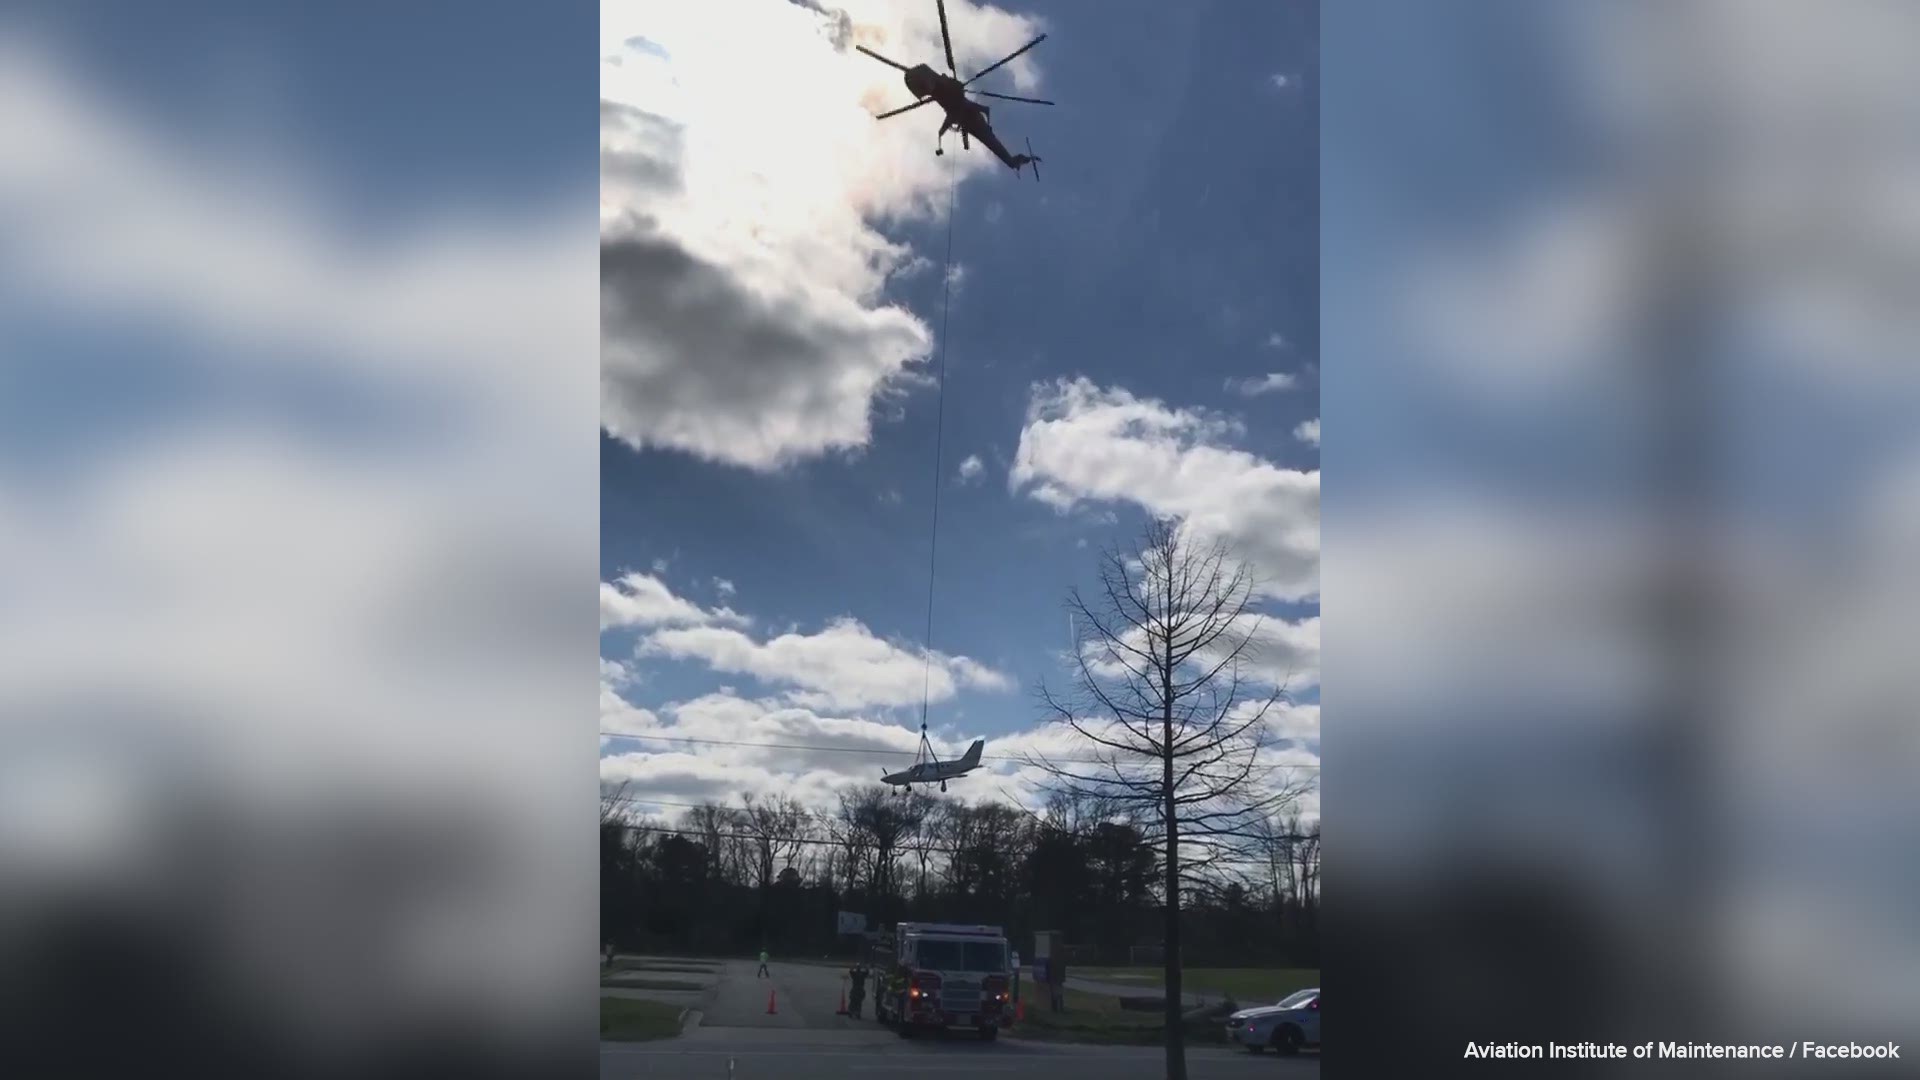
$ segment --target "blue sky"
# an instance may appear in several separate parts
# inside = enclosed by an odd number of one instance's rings
[[[1208,524],[1240,545],[1275,586],[1262,605],[1285,640],[1269,659],[1294,672],[1284,732],[1305,764],[1318,748],[1318,305],[1317,12],[1312,4],[1111,6],[948,7],[961,69],[974,72],[1044,30],[1049,40],[978,85],[1058,101],[1056,107],[994,102],[994,126],[1015,150],[1029,140],[1044,160],[1041,183],[1013,174],[978,149],[932,156],[937,116],[923,110],[875,124],[869,115],[910,101],[895,72],[834,42],[835,19],[780,0],[766,0],[750,25],[704,26],[695,14],[602,13],[603,434],[601,444],[603,627],[603,727],[690,736],[899,747],[918,739],[937,428],[942,430],[929,730],[950,746],[980,734],[1008,751],[1042,737],[1033,687],[1066,685],[1067,590],[1092,580],[1101,546],[1130,540],[1150,511]],[[616,739],[603,746],[603,774],[673,798],[735,799],[740,790],[775,783],[816,796],[888,759],[817,755],[800,762],[761,752]],[[909,64],[938,55],[934,4],[851,7],[852,40]],[[949,181],[955,187],[944,407],[935,386]],[[794,107],[777,116],[739,90],[755,77],[783,78]]]

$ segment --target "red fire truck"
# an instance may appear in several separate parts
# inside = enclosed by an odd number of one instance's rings
[[[982,1038],[991,1039],[1012,1020],[1009,945],[1001,927],[982,925],[902,922],[896,925],[891,940],[879,943],[880,954],[874,958],[876,1019],[896,1027],[903,1037],[938,1028],[966,1028],[978,1031]]]

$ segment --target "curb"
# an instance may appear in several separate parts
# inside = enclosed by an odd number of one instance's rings
[[[702,1011],[690,1007],[682,1010],[679,1016],[680,1034],[684,1035],[691,1029],[699,1026],[704,1016]]]

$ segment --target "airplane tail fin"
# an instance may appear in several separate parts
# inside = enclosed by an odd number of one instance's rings
[[[972,766],[979,763],[984,745],[984,739],[976,739],[969,747],[962,759],[962,763]]]

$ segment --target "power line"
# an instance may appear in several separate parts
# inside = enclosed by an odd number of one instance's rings
[[[611,731],[602,729],[599,734],[604,738],[639,740],[652,740],[695,744],[808,751],[883,755],[892,756],[913,756],[914,752],[894,749],[734,740],[700,738]]]
[[[604,739],[646,740],[706,745],[789,750],[812,752],[828,752],[907,757],[918,756],[916,751],[861,747],[717,739],[612,731],[601,729],[599,733]],[[1051,758],[1047,761],[1061,764],[1106,765],[1106,761],[1095,759]],[[1004,761],[1029,765],[1028,759],[1009,755],[982,755],[981,761]],[[1320,769],[1319,764],[1301,764],[1287,763],[1276,767],[1316,771]],[[1150,763],[1143,757],[1142,764]]]

